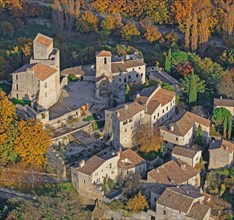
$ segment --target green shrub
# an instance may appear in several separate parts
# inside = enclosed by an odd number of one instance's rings
[[[78,77],[73,74],[69,74],[68,79],[70,82],[78,81],[80,79]]]
[[[25,105],[31,105],[31,101],[26,100],[22,100],[14,98],[13,98],[9,100],[11,101],[11,102],[16,105],[16,104]]]

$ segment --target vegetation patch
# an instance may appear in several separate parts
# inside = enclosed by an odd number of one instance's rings
[[[3,91],[7,94],[5,95],[9,95],[11,91],[11,86],[5,83],[1,83],[0,86],[0,91]]]
[[[10,100],[13,104],[17,105],[15,104],[26,105],[31,105],[31,101],[18,99],[14,98],[11,98]]]
[[[70,82],[74,82],[79,80],[79,78],[77,76],[73,74],[69,74],[68,79]]]

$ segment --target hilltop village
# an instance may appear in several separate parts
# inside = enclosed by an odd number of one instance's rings
[[[53,39],[39,32],[33,41],[33,56],[28,64],[24,65],[12,73],[12,87],[8,98],[27,101],[26,105],[16,104],[16,113],[21,120],[38,119],[51,134],[51,144],[47,156],[48,163],[56,174],[58,181],[65,181],[72,182],[74,188],[81,197],[95,201],[95,206],[92,212],[92,219],[195,219],[200,220],[226,218],[232,212],[230,204],[222,199],[208,193],[212,187],[210,173],[217,171],[228,172],[226,178],[233,173],[234,144],[229,133],[229,138],[225,138],[215,131],[215,126],[209,114],[199,114],[179,104],[179,98],[183,98],[184,94],[180,82],[167,73],[164,69],[156,66],[146,66],[142,55],[136,52],[122,56],[118,56],[107,50],[97,51],[94,55],[97,61],[90,65],[82,65],[60,70],[60,52],[58,48],[54,48]],[[234,100],[218,97],[213,100],[213,109],[228,109],[234,120]],[[126,210],[134,211],[126,215]],[[230,193],[233,197],[233,188]],[[118,207],[113,209],[114,204]]]

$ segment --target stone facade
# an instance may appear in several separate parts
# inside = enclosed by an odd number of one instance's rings
[[[199,125],[201,126],[203,139],[204,138],[207,142],[209,140],[210,128],[210,120],[209,120],[197,115],[190,112],[186,112],[179,120],[173,123],[168,124],[164,126],[158,127],[160,128],[160,132],[163,138],[165,146],[172,150],[176,145],[181,146],[190,146],[194,137],[194,135]]]
[[[12,86],[11,97],[19,99],[29,100],[46,109],[47,109],[53,105],[57,102],[59,98],[61,93],[60,76],[60,65],[59,50],[53,47],[53,39],[39,33],[33,41],[33,57],[30,61],[30,64],[27,64],[15,71],[12,75]]]
[[[233,164],[234,154],[234,142],[223,140],[214,140],[210,143],[209,152],[209,169],[217,169],[231,166]]]
[[[146,65],[143,60],[143,58],[136,53],[131,55],[128,55],[121,57],[112,56],[111,52],[102,50],[104,51],[96,53],[96,76],[95,74],[96,82],[96,90],[95,94],[96,98],[103,94],[107,94],[111,92],[113,86],[123,86],[129,83],[138,83],[142,84],[145,83],[146,69]]]

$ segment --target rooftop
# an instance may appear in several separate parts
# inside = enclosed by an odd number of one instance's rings
[[[78,171],[85,174],[90,175],[98,169],[105,161],[105,160],[95,155],[93,156],[88,160],[86,161],[85,162],[84,166],[80,166],[78,167]]]
[[[190,158],[193,158],[196,154],[196,153],[199,151],[191,148],[178,146],[175,146],[172,152],[172,156],[173,154],[182,156]]]
[[[209,148],[209,150],[219,149],[225,151],[229,151],[227,152],[232,153],[234,150],[234,142],[225,140],[226,139],[221,139],[223,140],[215,140],[211,141]]]
[[[118,165],[120,168],[125,169],[129,169],[133,168],[138,165],[142,163],[144,163],[144,159],[140,157],[137,153],[130,149],[128,149],[124,151],[120,151],[120,159]]]
[[[156,183],[165,184],[182,184],[187,181],[193,177],[197,176],[197,175],[199,172],[200,171],[196,169],[184,162],[183,162],[180,160],[174,161],[172,160],[162,165],[157,168],[150,171],[147,175],[151,177]]]
[[[35,39],[35,42],[39,43],[47,47],[51,45],[53,43],[53,39],[47,36],[40,33],[39,32]]]
[[[49,77],[50,76],[54,74],[57,70],[53,68],[46,65],[40,64],[41,63],[38,63],[34,64],[26,64],[20,68],[15,71],[14,73],[17,73],[24,72],[28,69],[30,69],[34,71],[34,77],[39,80],[42,81],[43,81]]]
[[[109,51],[101,50],[103,51],[100,51],[96,53],[96,57],[112,57],[112,53]]]
[[[217,106],[234,107],[234,99],[214,99],[214,105]]]
[[[161,126],[160,129],[167,131],[171,133],[179,136],[183,136],[186,135],[189,130],[193,127],[195,123],[200,124],[207,127],[210,127],[210,120],[204,118],[195,114],[190,112],[186,112],[177,122],[169,124],[170,125]]]
[[[157,204],[168,207],[174,210],[177,210],[184,213],[188,213],[195,199],[196,199],[203,196],[202,195],[199,190],[191,186],[187,186],[174,187],[170,187],[166,188],[166,189],[159,198],[157,202]]]
[[[120,121],[124,121],[131,118],[138,113],[144,110],[143,106],[141,105],[137,102],[133,102],[131,103],[125,104],[123,108],[117,109],[116,112],[117,117],[119,120]]]

